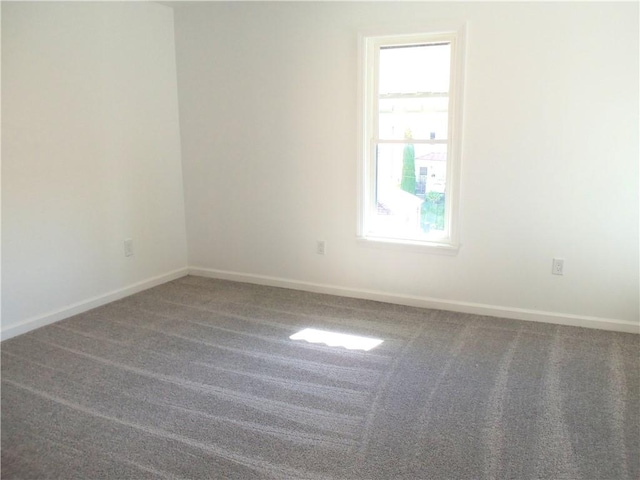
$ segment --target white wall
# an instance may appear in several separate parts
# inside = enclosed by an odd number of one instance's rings
[[[172,8],[150,3],[12,3],[2,2],[2,332],[4,338],[184,273],[187,266]],[[133,237],[135,256],[124,258],[123,238]]]
[[[190,267],[195,273],[522,318],[595,325],[601,320],[638,330],[638,4],[447,3],[185,3],[175,7],[181,132],[179,128],[172,9],[154,3],[2,3],[2,334],[4,338],[185,273],[187,265],[180,143],[182,147]],[[356,165],[357,29],[419,23],[434,18],[468,19],[469,25],[461,220],[461,248],[458,256],[443,256],[364,246],[356,242]],[[562,278],[550,275],[551,257],[564,257],[566,273]],[[133,237],[136,255],[124,258],[122,240]],[[327,240],[327,256],[315,255],[316,239]]]
[[[637,331],[639,314],[638,155],[638,3],[363,3],[239,3],[186,3],[175,8],[179,92],[189,263],[197,273],[314,289],[334,287],[348,294],[377,292],[447,308],[503,314],[507,316],[584,323],[594,319],[617,322]],[[363,246],[356,242],[357,29],[391,25],[415,24],[435,18],[468,19],[468,36],[461,218],[461,249],[456,257]],[[565,276],[551,276],[551,261],[554,256],[565,258]],[[315,254],[316,239],[327,240],[327,256]]]

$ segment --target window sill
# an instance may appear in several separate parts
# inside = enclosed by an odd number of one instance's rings
[[[392,250],[430,254],[449,255],[453,256],[458,254],[460,245],[434,241],[413,241],[409,240],[374,237],[358,237],[356,242],[360,245],[366,247],[387,249]]]

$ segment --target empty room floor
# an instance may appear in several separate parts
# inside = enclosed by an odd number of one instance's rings
[[[634,479],[640,477],[640,436],[639,335],[627,334],[430,310],[270,287],[188,276],[6,341],[2,343],[2,478],[119,479],[303,478],[308,479],[495,479]],[[381,339],[382,343],[368,352],[289,339],[304,327]]]

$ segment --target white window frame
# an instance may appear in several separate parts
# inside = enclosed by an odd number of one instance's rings
[[[358,214],[357,239],[365,244],[415,250],[436,253],[456,254],[459,248],[459,195],[462,147],[463,101],[466,34],[466,22],[440,22],[436,24],[423,25],[413,28],[398,28],[361,31],[359,35],[358,96],[358,125],[359,129],[358,154]],[[447,156],[447,166],[445,208],[445,231],[438,238],[421,240],[381,237],[370,232],[367,227],[367,218],[375,205],[375,144],[378,140],[377,125],[377,66],[380,47],[393,45],[435,43],[442,41],[451,42],[451,54]]]

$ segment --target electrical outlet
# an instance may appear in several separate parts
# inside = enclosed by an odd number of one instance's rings
[[[127,257],[131,256],[134,254],[133,249],[133,240],[130,238],[126,238],[128,239],[124,239],[124,255]]]
[[[318,240],[317,242],[316,249],[316,253],[320,255],[325,255],[326,251],[326,242],[323,240]]]
[[[560,259],[554,258],[552,264],[552,274],[557,275],[563,275],[564,264],[564,260]]]

